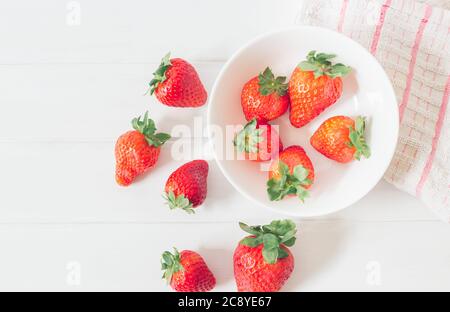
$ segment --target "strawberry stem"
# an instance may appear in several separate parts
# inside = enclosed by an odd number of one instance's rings
[[[283,249],[281,247],[282,244],[287,247],[291,247],[295,244],[297,231],[295,223],[291,220],[276,220],[267,225],[249,226],[241,222],[239,224],[240,228],[244,231],[252,235],[241,240],[240,244],[250,247],[256,247],[262,244],[264,245],[262,252],[263,257],[265,262],[269,264],[275,264],[279,258],[280,259],[288,257],[288,253]]]
[[[314,72],[315,78],[325,75],[331,77],[331,78],[342,77],[350,73],[352,69],[350,67],[340,63],[334,64],[330,61],[336,57],[336,54],[316,53],[316,51],[310,51],[307,56],[307,60],[300,63],[298,67],[304,71],[309,71]]]
[[[309,171],[308,169],[301,165],[294,166],[293,174],[291,174],[288,166],[283,162],[279,160],[279,171],[281,176],[279,179],[271,178],[267,183],[267,192],[271,201],[278,201],[282,200],[285,196],[290,195],[296,195],[303,203],[308,196],[309,198],[309,193],[305,187],[306,187],[312,184],[312,180],[308,179]]]
[[[244,127],[235,137],[233,143],[236,148],[239,152],[258,153],[258,144],[262,142],[264,139],[262,135],[263,130],[257,128],[257,121],[258,120],[254,119],[247,123]]]
[[[156,147],[162,146],[165,142],[171,138],[170,134],[162,133],[155,133],[157,129],[153,120],[148,117],[148,110],[141,121],[142,116],[132,119],[132,128],[144,135],[149,145]]]
[[[355,121],[355,127],[350,127],[349,137],[350,141],[348,145],[351,147],[355,147],[356,151],[353,157],[358,160],[361,160],[361,156],[364,156],[367,160],[371,155],[370,147],[367,144],[365,138],[365,130],[366,118],[362,116],[358,116]]]
[[[184,194],[181,194],[177,196],[176,197],[173,191],[169,191],[169,192],[165,194],[164,198],[166,199],[168,205],[171,210],[177,209],[181,209],[185,211],[186,213],[191,214],[195,214],[195,212],[193,208],[193,205],[188,198],[186,198]]]
[[[163,57],[159,66],[155,72],[153,73],[154,77],[150,82],[149,84],[150,88],[150,94],[153,95],[153,94],[160,83],[163,83],[167,78],[165,74],[167,70],[171,65],[170,58],[170,52]]]
[[[171,283],[172,275],[177,272],[184,270],[184,269],[181,263],[181,258],[180,254],[176,248],[174,246],[174,252],[173,254],[168,251],[163,252],[161,259],[161,268],[164,272],[162,278],[166,279],[167,283]]]
[[[286,77],[275,77],[273,73],[269,67],[267,67],[262,74],[261,72],[258,77],[259,91],[263,96],[267,96],[276,92],[280,96],[286,95],[288,88],[288,83],[286,83]]]

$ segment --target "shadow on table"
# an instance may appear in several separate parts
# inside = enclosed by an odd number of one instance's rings
[[[205,247],[200,247],[198,251],[204,258],[208,266],[215,276],[216,278],[217,285],[222,285],[227,283],[233,279],[233,251],[230,249],[209,248]]]
[[[327,274],[326,267],[335,262],[341,245],[345,239],[346,233],[346,226],[344,222],[310,221],[306,221],[301,223],[296,244],[291,250],[295,259],[295,269],[282,291],[297,291],[302,285],[306,284],[320,274]]]
[[[226,179],[218,167],[214,160],[209,160],[210,170],[210,175],[208,178],[208,195],[205,201],[205,209],[213,209],[213,207],[217,207],[220,209],[227,207],[234,194],[240,195]]]

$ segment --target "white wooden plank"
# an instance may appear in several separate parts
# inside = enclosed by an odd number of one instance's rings
[[[183,141],[192,145],[192,152],[184,159],[177,159],[180,141],[165,146],[156,168],[129,188],[121,188],[114,182],[114,143],[0,143],[0,187],[3,191],[0,200],[1,213],[0,222],[6,223],[15,222],[66,222],[193,222],[212,222],[233,221],[257,216],[261,218],[273,218],[277,215],[245,199],[229,185],[208,152],[206,141],[200,141],[196,148],[192,140]],[[353,206],[337,214],[327,216],[326,219],[369,220],[436,220],[435,216],[417,200],[397,190],[384,182],[365,198]],[[164,185],[169,174],[183,163],[196,158],[210,159],[209,194],[204,206],[198,209],[197,215],[190,216],[181,211],[170,211],[165,205],[162,196]]]
[[[130,128],[131,119],[149,110],[160,130],[171,132],[174,126],[184,125],[193,129],[196,119],[201,128],[206,126],[206,106],[195,109],[178,109],[165,106],[149,95],[144,96],[157,64],[125,64],[113,65],[107,64],[85,65],[78,64],[60,65],[51,64],[43,65],[18,65],[0,66],[0,84],[2,88],[0,95],[0,141],[100,141],[113,141],[122,133]],[[206,87],[209,91],[223,63],[196,63],[195,65]]]
[[[162,197],[165,183],[170,173],[186,161],[172,161],[170,145],[162,151],[157,167],[144,178],[129,188],[118,187],[114,179],[114,143],[88,143],[72,144],[37,143],[35,144],[0,144],[2,157],[1,166],[2,178],[0,183],[2,188],[8,191],[1,198],[2,220],[49,222],[91,222],[95,221],[122,222],[192,221],[198,218],[205,220],[220,220],[219,216],[226,218],[233,218],[237,215],[250,215],[256,211],[244,209],[242,214],[238,213],[243,207],[250,206],[248,202],[242,200],[223,179],[213,161],[211,161],[211,174],[208,200],[197,216],[187,216],[181,211],[170,211],[166,206]]]
[[[19,225],[0,226],[0,246],[2,253],[0,260],[0,290],[86,291],[165,291],[169,289],[161,278],[159,258],[161,252],[176,246],[181,249],[192,249],[201,252],[217,279],[216,291],[235,291],[232,269],[232,255],[237,242],[243,235],[235,222],[218,224],[179,224],[175,226],[168,224],[134,225],[37,225],[24,227]],[[437,222],[306,222],[301,224],[299,240],[292,250],[296,261],[296,268],[284,291],[450,291],[450,270],[448,264],[450,260],[450,229],[445,223]]]
[[[169,50],[195,60],[225,60],[243,44],[258,34],[277,28],[293,25],[297,12],[298,0],[246,0],[213,1],[207,0],[184,0],[162,1],[134,0],[131,5],[128,1],[109,1],[105,0],[87,1],[69,1],[47,0],[38,1],[17,0],[0,2],[0,31],[1,45],[0,64],[29,63],[94,62],[156,62]]]

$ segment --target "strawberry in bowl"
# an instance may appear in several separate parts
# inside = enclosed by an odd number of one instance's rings
[[[299,128],[304,126],[313,120],[326,109],[337,102],[341,96],[343,91],[343,86],[342,77],[350,73],[351,68],[340,63],[334,64],[330,61],[337,56],[333,54],[318,53],[312,50],[308,55],[306,60],[301,62],[294,71],[289,82],[289,93],[291,102],[290,111],[290,121],[293,126]]]
[[[255,119],[252,119],[235,137],[233,143],[237,151],[244,154],[245,159],[260,162],[268,161],[276,157],[283,148],[283,145],[278,133],[271,125],[264,122],[259,122]]]
[[[317,27],[301,26],[269,33],[254,39],[234,54],[221,70],[211,92],[208,108],[208,129],[213,130],[210,136],[216,161],[223,174],[236,190],[259,206],[267,208],[274,212],[301,218],[317,217],[339,211],[353,204],[362,198],[382,179],[393,157],[397,143],[399,128],[398,107],[394,90],[389,79],[378,61],[358,43],[340,33]],[[268,122],[281,136],[285,148],[277,158],[272,155],[271,163],[258,163],[236,160],[234,151],[237,147],[230,144],[235,133],[231,128],[243,124],[243,119],[250,123],[254,117],[259,122]],[[243,89],[248,88],[249,77],[253,77],[252,90],[261,93],[261,81],[271,81],[281,93],[288,84],[287,93],[289,100],[288,114],[280,114],[284,110],[270,109],[274,116],[264,113],[251,115],[256,109],[264,107],[264,102],[255,97],[255,93],[243,93],[246,103],[242,101]],[[245,154],[255,150],[255,135],[242,134],[239,154]],[[318,130],[325,121],[334,116],[351,116],[352,121],[345,119],[329,128]],[[290,165],[279,161],[284,153],[303,155]],[[269,66],[271,71],[256,77],[254,73],[260,72],[263,66]],[[260,128],[252,124],[244,132],[253,133]],[[354,116],[365,116],[371,122],[364,124]],[[216,129],[228,134],[225,140]],[[276,77],[290,77],[284,81]],[[292,148],[288,146],[298,146],[303,148]],[[358,158],[364,161],[351,161]]]
[[[362,157],[369,158],[371,154],[370,149],[366,141],[365,137],[366,119],[359,115],[355,120],[346,116],[336,116],[330,118],[323,122],[313,135],[310,140],[311,145],[319,152],[328,158],[341,163],[347,163],[352,161],[355,159],[360,161]]]
[[[254,120],[266,122],[276,119],[284,114],[287,110],[289,105],[288,86],[286,82],[286,77],[276,77],[268,66],[262,73],[248,81],[244,86],[241,93],[241,104],[245,118],[249,121]]]
[[[308,189],[313,185],[315,176],[313,164],[303,148],[299,146],[290,146],[280,153],[279,157],[271,163],[269,174],[269,179],[267,183],[267,192],[271,201],[278,201],[283,199],[287,196],[296,196],[303,202],[309,195]]]

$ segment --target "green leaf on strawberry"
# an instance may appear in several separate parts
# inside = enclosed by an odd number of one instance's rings
[[[262,135],[264,130],[257,128],[257,122],[255,118],[248,123],[244,127],[236,136],[233,142],[234,145],[239,152],[254,153],[258,153],[259,149],[258,148],[258,144],[262,142],[264,139]]]
[[[278,256],[278,248],[268,248],[264,247],[262,251],[263,256],[265,261],[266,262],[270,264],[274,264],[277,262]]]
[[[289,255],[284,249],[280,248],[278,248],[278,258],[280,259],[288,257]]]
[[[257,235],[262,231],[261,226],[249,226],[241,222],[240,221],[239,225],[242,230],[253,235]]]
[[[263,73],[259,74],[258,79],[258,83],[260,87],[259,91],[263,96],[267,96],[271,94],[276,93],[280,96],[286,95],[288,88],[288,83],[286,83],[286,77],[275,77],[273,73],[268,66]]]
[[[183,195],[185,194],[181,194],[177,196],[174,195],[176,194],[172,191],[167,192],[164,197],[166,200],[168,205],[171,210],[177,209],[181,209],[185,211],[186,213],[190,214],[194,214],[195,212],[193,208],[193,204],[189,201],[190,200]]]
[[[263,244],[262,254],[265,262],[269,264],[275,264],[278,260],[286,257],[289,255],[282,247],[281,249],[282,244],[288,247],[290,247],[294,245],[296,238],[295,236],[297,232],[295,223],[291,220],[277,220],[272,222],[268,225],[260,226],[249,226],[241,222],[239,224],[242,230],[254,236],[244,238],[240,243],[243,245],[253,248]]]
[[[267,190],[269,197],[271,201],[277,201],[282,200],[285,196],[290,195],[295,195],[302,201],[309,197],[309,193],[305,187],[306,187],[312,184],[312,181],[308,177],[310,171],[301,165],[294,166],[293,174],[290,174],[289,168],[286,164],[279,160],[279,167],[280,179],[271,178],[267,183]]]
[[[164,272],[162,278],[166,279],[167,283],[170,283],[173,274],[184,269],[181,263],[181,258],[180,254],[176,248],[174,248],[174,252],[173,254],[168,251],[163,252],[161,259],[161,268]]]
[[[170,52],[163,57],[159,66],[155,72],[153,73],[154,77],[150,82],[149,84],[150,88],[150,94],[153,94],[160,83],[162,83],[167,79],[165,74],[168,68],[172,65],[170,61]]]
[[[331,77],[331,78],[342,77],[350,73],[351,72],[351,68],[340,63],[332,66],[327,74],[327,75]]]
[[[353,147],[357,150],[354,155],[355,159],[360,160],[362,156],[368,159],[371,155],[370,148],[366,142],[365,137],[365,127],[366,121],[365,117],[358,116],[355,121],[355,127],[350,127],[349,137],[350,141],[348,144],[349,147]]]
[[[248,237],[246,238],[245,238],[240,242],[244,245],[251,247],[256,247],[262,243],[262,237],[258,237],[256,238],[252,237]]]
[[[312,51],[308,53],[306,61],[303,61],[297,66],[304,71],[309,71],[314,73],[315,78],[325,75],[331,77],[331,78],[342,77],[350,73],[352,69],[350,67],[340,63],[334,64],[330,61],[336,57],[336,54],[317,53],[316,51]]]
[[[165,142],[171,138],[170,134],[162,133],[155,133],[157,129],[153,120],[148,117],[148,110],[141,121],[141,116],[132,120],[132,127],[137,131],[143,134],[145,138],[149,145],[156,147],[162,146]]]

